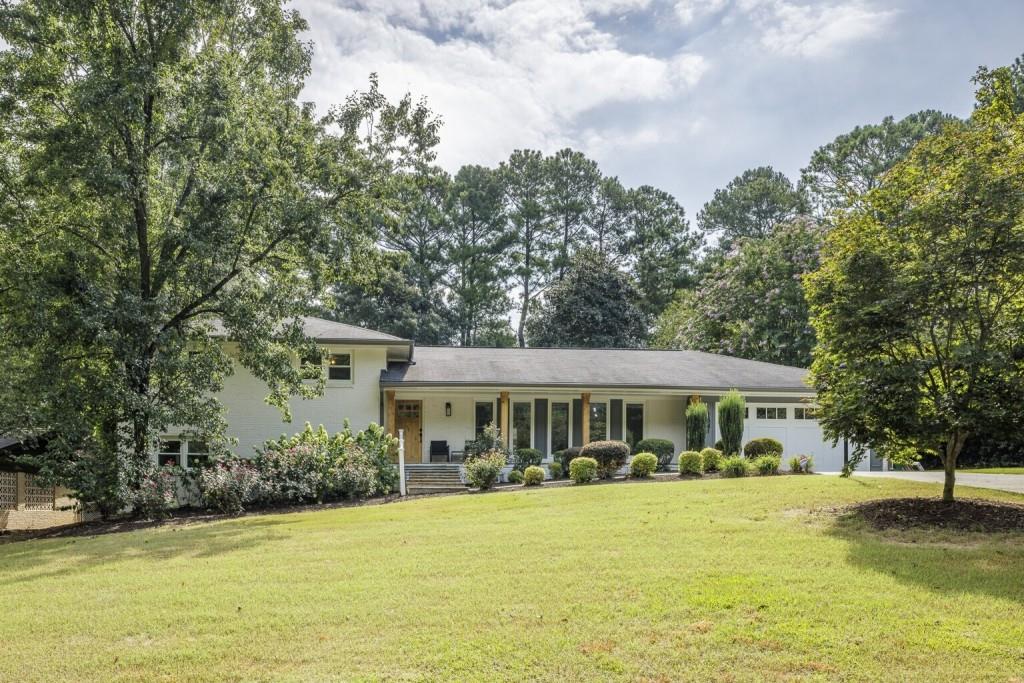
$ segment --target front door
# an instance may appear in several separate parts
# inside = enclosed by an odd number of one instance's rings
[[[409,464],[422,463],[421,401],[399,400],[396,403],[396,429],[404,430],[405,462]]]

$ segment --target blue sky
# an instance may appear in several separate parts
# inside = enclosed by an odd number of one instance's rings
[[[907,0],[903,2],[774,0],[431,0],[296,0],[293,5],[308,19],[315,50],[313,69],[303,96],[323,109],[366,83],[369,72],[379,72],[384,91],[395,98],[406,92],[425,97],[445,122],[437,161],[452,172],[464,163],[497,164],[517,148],[537,148],[549,154],[566,145],[581,150],[629,186],[650,184],[675,194],[692,219],[715,190],[749,167],[771,165],[795,179],[814,149],[855,126],[930,108],[964,116],[972,107],[971,77],[978,65],[1002,66],[1024,51],[1024,2],[1007,0]]]

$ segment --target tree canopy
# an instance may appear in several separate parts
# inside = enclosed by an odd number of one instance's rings
[[[713,199],[706,204],[698,216],[698,225],[706,234],[718,236],[720,250],[727,251],[736,239],[748,237],[761,238],[769,236],[776,225],[789,220],[806,211],[806,203],[803,195],[783,173],[776,171],[768,166],[748,170],[734,179],[723,189],[716,190]]]
[[[906,160],[895,165],[849,214],[841,216],[826,242],[821,269],[808,279],[808,293],[818,344],[812,368],[822,424],[828,437],[848,439],[858,446],[858,459],[867,447],[885,455],[898,455],[910,450],[936,453],[945,466],[944,500],[953,500],[956,461],[967,436],[976,433],[1020,434],[1024,424],[1019,407],[1024,399],[1024,351],[1019,334],[1024,327],[1024,116],[1014,112],[1015,97],[1008,68],[979,73],[978,107],[967,122],[948,122],[939,133],[921,140]]]

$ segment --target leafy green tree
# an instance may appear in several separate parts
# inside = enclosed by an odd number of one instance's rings
[[[592,249],[583,249],[577,253],[563,279],[553,284],[547,292],[540,307],[527,323],[528,339],[532,346],[557,347],[633,348],[641,345],[646,337],[645,317],[638,305],[639,294],[626,275],[620,271],[609,258]]]
[[[694,291],[681,291],[655,324],[654,343],[656,347],[692,349],[808,368],[815,340],[801,281],[818,267],[820,247],[824,236],[823,228],[805,218],[778,227],[767,239],[742,239],[730,253],[724,255],[719,267],[706,277]]]
[[[763,238],[769,236],[776,225],[785,222],[806,211],[806,202],[803,195],[784,174],[766,166],[748,170],[734,179],[723,189],[716,190],[713,199],[704,206],[697,219],[698,225],[706,235],[717,235],[719,249],[726,252],[738,238]]]
[[[828,217],[838,210],[848,209],[867,193],[879,185],[884,174],[907,155],[920,140],[937,132],[956,118],[934,110],[923,110],[896,121],[889,115],[879,124],[858,126],[848,133],[839,136],[813,153],[807,167],[802,170],[802,183],[819,214]]]
[[[519,318],[516,334],[520,347],[526,347],[526,327],[535,299],[550,283],[556,258],[559,251],[558,226],[553,223],[546,209],[545,202],[548,192],[547,182],[549,178],[542,153],[532,150],[517,150],[498,168],[504,187],[506,210],[513,239],[509,252],[513,277],[519,292]]]
[[[5,134],[0,144],[0,184],[4,259],[0,266],[0,340],[5,379],[0,431],[55,432],[43,471],[59,481],[71,479],[90,458],[109,458],[118,484],[132,488],[160,433],[172,425],[188,425],[209,438],[222,437],[222,411],[214,396],[235,359],[269,385],[269,401],[287,413],[288,397],[315,392],[294,362],[295,353],[316,352],[294,316],[324,294],[324,283],[355,271],[349,259],[368,242],[355,217],[367,207],[394,201],[393,178],[430,160],[439,125],[427,108],[408,99],[389,104],[372,78],[369,91],[352,96],[322,120],[297,100],[310,66],[310,47],[300,39],[308,24],[276,1],[119,3],[40,1],[0,7],[0,34],[9,47],[0,54],[0,116]],[[235,341],[230,358],[210,333],[221,330]]]
[[[487,339],[492,346],[499,342],[492,333],[503,328],[510,331],[506,316],[511,304],[504,286],[509,267],[505,252],[513,244],[513,236],[508,229],[504,212],[504,190],[501,177],[494,170],[479,166],[463,166],[456,175],[447,202],[448,221],[450,228],[443,259],[447,269],[446,280],[451,310],[460,343],[464,346],[483,344]]]
[[[691,229],[682,206],[669,194],[648,185],[629,191],[626,224],[627,235],[622,244],[622,252],[641,294],[641,308],[650,319],[656,318],[672,300],[677,290],[694,286],[697,256],[702,242],[701,237]]]
[[[592,211],[601,178],[597,164],[578,151],[567,148],[561,150],[544,160],[547,183],[546,209],[560,234],[558,250],[553,265],[559,280],[563,278],[572,256],[585,234],[586,220]]]
[[[1008,68],[979,74],[978,107],[966,123],[949,122],[940,133],[920,141],[907,160],[895,166],[853,212],[841,217],[826,243],[821,269],[808,279],[808,295],[819,345],[811,368],[825,434],[834,439],[845,438],[858,445],[853,462],[861,458],[865,449],[875,449],[884,456],[914,451],[936,453],[945,469],[944,501],[953,501],[957,459],[967,437],[978,433],[1020,434],[1023,427],[1020,408],[1024,400],[1024,346],[1020,343],[1024,321],[1024,116],[1014,113],[1015,97]]]

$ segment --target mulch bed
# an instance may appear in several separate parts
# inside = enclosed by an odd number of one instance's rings
[[[955,531],[972,531],[988,533],[1013,532],[1024,532],[1024,505],[976,499],[959,499],[949,504],[937,498],[899,498],[875,500],[852,505],[843,510],[864,520],[872,527],[882,530],[895,529],[928,528]]]

